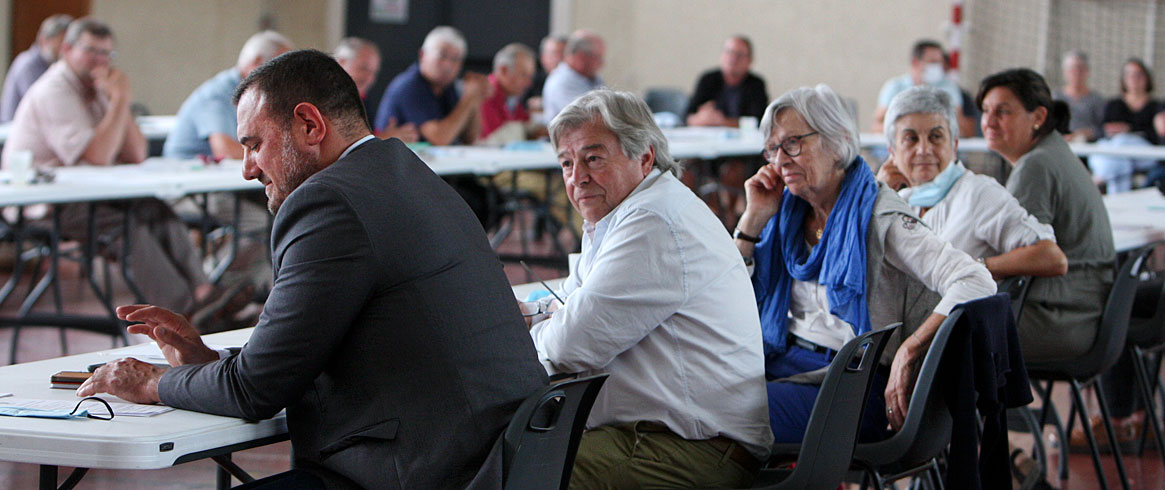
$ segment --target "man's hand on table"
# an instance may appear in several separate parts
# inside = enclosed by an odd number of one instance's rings
[[[132,322],[143,322],[127,327],[129,333],[146,335],[156,342],[169,363],[173,366],[211,362],[219,359],[218,353],[206,346],[197,331],[185,317],[166,309],[150,305],[131,305],[118,307],[117,314],[119,318]],[[130,358],[124,358],[100,367],[76,392],[78,396],[90,396],[100,393],[108,393],[133,403],[159,403],[158,382],[166,370],[157,366]]]
[[[166,369],[131,358],[123,358],[99,367],[90,378],[86,380],[76,392],[79,397],[87,397],[102,393],[108,393],[133,403],[152,404],[160,403],[158,392],[158,381],[164,373]]]

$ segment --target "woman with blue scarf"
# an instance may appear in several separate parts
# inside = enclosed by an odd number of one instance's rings
[[[768,163],[746,182],[747,207],[733,236],[746,262],[753,265],[753,282],[762,324],[771,423],[776,442],[801,442],[824,373],[840,346],[864,332],[900,321],[905,326],[894,335],[898,342],[888,376],[879,380],[886,388],[872,390],[862,425],[862,440],[885,438],[887,421],[896,430],[902,424],[917,368],[938,326],[956,304],[995,293],[995,285],[985,267],[930,232],[892,189],[878,183],[858,151],[858,126],[840,98],[827,85],[791,90],[768,106],[760,126],[766,138],[764,157]]]
[[[1067,272],[1067,258],[1057,245],[1054,229],[1035,218],[994,178],[969,172],[956,158],[958,128],[949,95],[929,86],[916,86],[898,94],[888,106],[884,131],[891,157],[878,172],[877,179],[894,188],[906,185],[899,193],[935,234],[983,263],[996,279],[1014,276],[1060,276]]]

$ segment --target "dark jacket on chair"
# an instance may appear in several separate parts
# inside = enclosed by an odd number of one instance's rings
[[[936,380],[943,389],[943,396],[951,412],[953,422],[946,487],[950,489],[1010,488],[1011,482],[1005,409],[1026,405],[1033,400],[1008,295],[1003,293],[963,304],[964,313],[951,333]],[[977,414],[983,416],[983,431],[981,441],[978,432]]]

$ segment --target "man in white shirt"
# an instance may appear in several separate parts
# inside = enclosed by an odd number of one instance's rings
[[[595,33],[585,30],[578,30],[569,37],[566,46],[564,59],[549,73],[542,91],[543,116],[545,121],[550,121],[567,105],[586,92],[600,87],[605,84],[598,74],[604,63],[605,44],[602,38]]]
[[[572,474],[571,488],[656,488],[748,485],[773,441],[768,419],[759,319],[748,273],[725,229],[704,203],[676,178],[677,166],[668,153],[667,143],[645,103],[630,93],[596,90],[573,101],[551,123],[549,130],[561,164],[568,197],[585,220],[582,254],[577,270],[563,283],[566,303],[549,318],[530,330],[541,361],[549,373],[611,373],[592,410]]]

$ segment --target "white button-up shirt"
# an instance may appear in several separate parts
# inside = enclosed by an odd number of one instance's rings
[[[685,439],[700,440],[723,436],[737,441],[759,459],[767,458],[773,438],[769,424],[760,324],[751,282],[738,252],[726,230],[710,210],[673,175],[655,170],[619,205],[596,223],[585,223],[582,252],[576,272],[562,284],[567,304],[550,318],[530,330],[541,361],[550,373],[611,373],[588,419],[588,427],[635,421],[660,422]]]
[[[1010,192],[991,177],[965,171],[940,202],[926,212],[921,219],[940,237],[975,258],[991,257],[1044,240],[1056,241],[1054,230],[1051,225],[1041,223],[1024,208],[1020,204]],[[900,191],[900,195],[908,201],[913,191],[913,187]],[[921,209],[914,206],[915,213]]]

